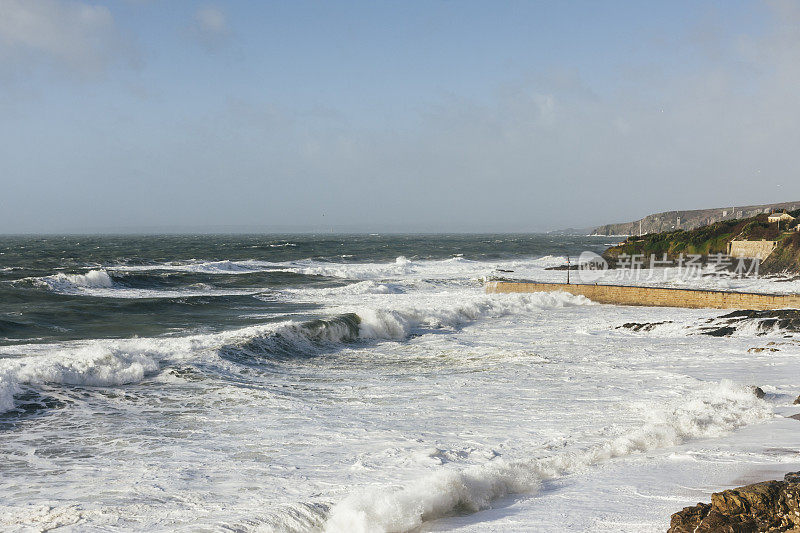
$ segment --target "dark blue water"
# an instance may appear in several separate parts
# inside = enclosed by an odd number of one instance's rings
[[[595,237],[560,237],[532,234],[528,235],[173,235],[147,236],[0,236],[0,344],[7,344],[102,338],[120,338],[221,330],[278,320],[288,314],[314,319],[314,304],[270,300],[270,292],[288,287],[337,287],[355,280],[285,271],[287,265],[312,264],[392,263],[399,255],[412,260],[436,260],[460,256],[472,260],[500,260],[603,249],[604,241]]]

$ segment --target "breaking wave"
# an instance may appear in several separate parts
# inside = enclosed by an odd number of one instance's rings
[[[461,303],[405,305],[394,308],[364,308],[334,317],[301,323],[287,322],[269,331],[223,347],[223,353],[231,357],[238,352],[248,356],[273,356],[312,355],[322,350],[329,350],[336,345],[363,340],[403,340],[414,334],[421,334],[429,330],[456,329],[479,319],[578,305],[590,305],[590,301],[582,296],[576,296],[565,293],[534,293],[522,295],[503,295],[510,297],[502,298],[483,296],[464,298]]]
[[[413,273],[416,268],[415,263],[403,256],[398,256],[393,263],[328,263],[315,261],[311,262],[299,262],[292,264],[285,264],[284,269],[307,275],[363,280],[380,278],[403,277]],[[429,263],[445,263],[445,261],[432,261]]]
[[[95,386],[113,386],[137,382],[158,371],[165,364],[199,357],[203,354],[236,362],[317,355],[356,341],[404,340],[412,334],[421,334],[430,330],[459,328],[478,319],[561,307],[592,304],[587,298],[562,293],[536,293],[530,294],[464,297],[460,303],[431,303],[392,308],[365,308],[331,317],[303,322],[290,321],[220,333],[173,338],[143,338],[120,340],[94,341],[90,344],[69,344],[59,347],[48,346],[44,355],[33,354],[20,358],[0,359],[0,413],[14,408],[14,396],[20,393],[23,385],[52,384]]]
[[[93,270],[83,274],[69,274],[59,273],[55,275],[42,278],[38,280],[52,290],[63,292],[83,288],[110,288],[114,286],[113,280],[105,270]]]
[[[252,295],[265,291],[256,287],[246,288],[231,288],[219,289],[204,283],[187,281],[181,285],[180,280],[169,280],[176,274],[142,272],[136,268],[131,272],[124,272],[111,269],[110,273],[106,270],[93,270],[83,274],[71,274],[59,273],[51,276],[27,278],[14,281],[15,284],[26,285],[47,290],[60,294],[82,296],[136,299],[161,298],[182,298],[207,296],[214,297]]]
[[[156,372],[159,368],[158,362],[151,349],[138,345],[134,342],[124,346],[112,347],[83,346],[63,353],[59,352],[49,355],[0,360],[0,413],[13,409],[15,405],[14,396],[23,393],[23,385],[54,384],[92,386],[117,386],[141,381],[146,375]]]
[[[128,272],[139,272],[160,271],[208,274],[248,274],[273,270],[281,266],[282,264],[256,260],[243,260],[239,261],[227,260],[219,261],[196,261],[176,263],[164,263],[148,265],[117,265],[108,268],[113,271]]]
[[[751,390],[728,382],[704,384],[689,397],[664,409],[653,411],[649,421],[634,431],[587,448],[542,458],[511,461],[500,457],[485,464],[459,469],[444,469],[397,489],[366,490],[352,495],[331,508],[324,527],[325,533],[396,533],[414,530],[427,521],[445,517],[457,511],[476,512],[489,507],[494,500],[511,494],[534,493],[542,482],[575,472],[610,459],[678,445],[689,440],[716,437],[746,425],[768,419],[774,415],[768,405],[753,394]]]

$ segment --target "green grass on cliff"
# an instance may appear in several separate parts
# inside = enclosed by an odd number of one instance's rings
[[[621,243],[608,249],[603,255],[613,265],[621,254],[631,255],[642,254],[646,257],[653,255],[660,259],[664,253],[671,259],[676,259],[682,254],[686,255],[693,254],[707,256],[711,254],[726,253],[728,242],[734,239],[745,240],[775,240],[780,244],[763,265],[770,271],[789,270],[800,271],[800,232],[785,233],[788,228],[782,227],[779,231],[777,224],[767,222],[768,214],[762,214],[751,218],[718,222],[688,231],[679,230],[641,236],[631,236]],[[790,213],[800,219],[800,210]],[[789,225],[796,225],[798,220]]]
[[[776,248],[764,263],[763,267],[764,272],[800,272],[800,232],[794,232],[783,237]]]

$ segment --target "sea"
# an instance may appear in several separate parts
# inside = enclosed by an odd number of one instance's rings
[[[615,242],[609,237],[538,235],[306,235],[0,236],[0,531],[370,532],[663,532],[669,527],[670,515],[723,489],[800,470],[796,397],[800,394],[800,339],[784,323],[751,317],[725,318],[726,311],[601,305],[568,293],[485,294],[484,282],[493,278],[564,281],[567,271],[550,269],[585,251],[599,253]],[[734,279],[703,276],[689,281],[665,269],[656,284],[786,292],[800,289],[793,278]],[[733,323],[725,335],[708,335],[710,328]]]

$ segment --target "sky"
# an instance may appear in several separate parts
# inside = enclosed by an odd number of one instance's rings
[[[661,211],[800,200],[800,1],[498,1],[444,0],[346,1],[0,0],[0,233],[179,231],[531,232],[627,221]]]

